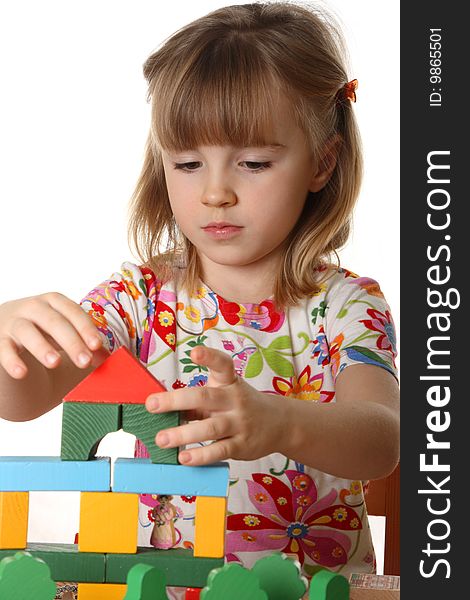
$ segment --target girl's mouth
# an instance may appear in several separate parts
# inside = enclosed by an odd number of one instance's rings
[[[230,239],[242,231],[242,227],[234,226],[223,226],[221,227],[211,226],[203,228],[206,233],[214,239]]]

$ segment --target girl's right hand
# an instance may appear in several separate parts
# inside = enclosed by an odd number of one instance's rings
[[[91,365],[98,366],[109,354],[103,346],[99,333],[92,320],[79,305],[60,293],[52,292],[7,302],[0,306],[0,364],[11,377],[21,379],[27,375],[28,369],[20,355],[26,350],[48,369],[53,369],[60,364],[61,358],[59,352],[64,351],[76,366],[83,369]]]

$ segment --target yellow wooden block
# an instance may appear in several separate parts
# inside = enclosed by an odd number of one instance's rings
[[[123,600],[127,591],[127,584],[106,584],[84,583],[78,583],[78,600]]]
[[[195,527],[194,557],[198,557],[219,558],[224,556],[225,526],[227,503],[227,498],[221,497],[211,497],[197,496],[196,500]]]
[[[138,494],[107,492],[81,492],[80,509],[80,518],[78,548],[80,552],[117,553],[136,553],[137,549],[138,515]]]
[[[29,499],[29,492],[0,492],[0,549],[25,549],[27,544],[28,519]]]

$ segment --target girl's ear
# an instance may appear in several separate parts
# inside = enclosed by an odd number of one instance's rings
[[[339,134],[335,134],[326,144],[319,162],[316,166],[316,169],[310,182],[309,191],[314,192],[318,192],[327,184],[335,169],[342,140]]]

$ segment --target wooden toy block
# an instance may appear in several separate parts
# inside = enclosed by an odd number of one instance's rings
[[[7,600],[53,600],[55,596],[56,586],[51,578],[48,566],[41,560],[33,557],[25,552],[18,552],[14,555],[3,559],[0,563],[0,598]]]
[[[185,592],[185,600],[199,600],[200,598],[200,594],[202,590],[202,588],[187,588]]]
[[[158,567],[165,575],[167,586],[196,587],[203,587],[211,570],[224,564],[224,558],[194,558],[192,550],[183,548],[175,548],[167,550],[157,550],[153,548],[139,547],[136,554],[116,554],[110,553],[106,554],[106,581],[112,583],[124,583],[130,569],[137,564],[144,564]]]
[[[137,564],[132,567],[128,573],[127,580],[127,591],[124,600],[169,600],[166,591],[166,581],[164,573],[159,568],[143,564]]]
[[[123,584],[110,584],[82,583],[78,583],[78,593],[77,600],[123,600],[126,594],[127,586]]]
[[[121,427],[121,408],[119,404],[78,403],[69,402],[63,404],[61,459],[65,461],[75,460],[86,461],[94,457],[100,441],[108,433],[118,431]]]
[[[150,459],[140,459],[118,458],[114,465],[114,475],[113,490],[119,492],[127,492],[143,494],[154,494],[157,490],[159,494],[227,497],[228,493],[229,479],[229,467],[227,463],[220,463],[211,465],[194,467],[181,465],[153,464]]]
[[[115,404],[144,404],[147,397],[154,392],[166,391],[164,387],[135,357],[127,348],[121,347],[112,354],[97,368],[65,396],[64,403],[80,402],[104,404],[108,403]]]
[[[194,556],[197,557],[214,557],[212,558],[224,557],[225,528],[227,505],[227,498],[198,496],[196,499],[195,522]]]
[[[260,582],[255,574],[247,569],[236,563],[229,563],[221,568],[213,570],[208,577],[207,584],[201,592],[200,599],[203,600],[269,600],[265,591],[260,588]]]
[[[51,574],[51,578],[56,581],[90,582],[97,583],[105,581],[105,554],[101,553],[91,553],[85,552],[79,553],[77,545],[67,544],[57,544],[33,543],[29,542],[25,550],[34,557],[43,560],[49,567]],[[6,556],[11,556],[13,552],[4,550],[0,552],[0,560]]]
[[[307,589],[307,579],[301,576],[301,568],[299,562],[290,558],[285,554],[279,553],[275,553],[258,560],[251,569],[259,579],[260,587],[265,591],[268,596],[269,600],[298,600],[303,597]]]
[[[70,461],[64,462],[58,457],[0,457],[0,491],[110,491],[110,458],[102,458],[87,462],[79,461]]]
[[[24,549],[27,544],[28,518],[29,504],[29,492],[0,492],[0,549]]]
[[[82,492],[80,503],[80,518],[78,548],[80,552],[127,553],[135,553],[137,549],[138,511],[138,494],[125,494],[110,492]]]
[[[180,423],[180,417],[179,412],[170,412],[162,414],[153,414],[148,412],[144,405],[140,404],[124,404],[122,407],[122,427],[125,432],[133,434],[145,444],[150,456],[150,460],[155,463],[178,465],[178,448],[161,448],[156,445],[155,441],[155,437],[158,431],[172,427],[177,427]]]
[[[332,572],[326,569],[322,569],[315,573],[310,582],[309,599],[312,600],[349,600],[349,582],[344,576]]]
[[[349,576],[350,596],[350,600],[400,600],[400,576],[394,575],[379,575],[371,573],[353,573]]]

